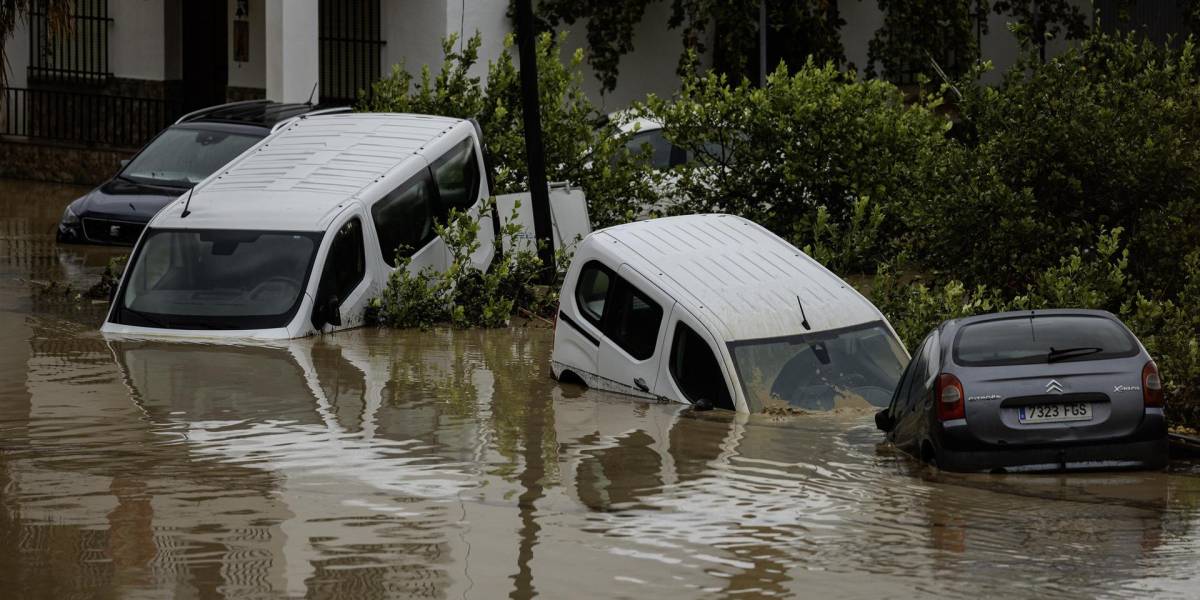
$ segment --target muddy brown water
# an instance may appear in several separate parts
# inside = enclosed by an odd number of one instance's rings
[[[63,207],[81,189],[0,180],[0,598],[216,597],[437,598],[957,597],[1200,597],[1200,469],[1178,462],[1166,472],[1039,476],[952,476],[925,469],[883,447],[868,412],[783,417],[695,414],[678,405],[648,404],[556,384],[546,373],[552,336],[546,329],[408,332],[363,330],[273,345],[233,346],[104,339],[96,330],[105,306],[64,300],[63,283],[85,288],[118,250],[55,246],[51,233]]]

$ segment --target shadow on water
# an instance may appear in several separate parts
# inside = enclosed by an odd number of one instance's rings
[[[0,540],[0,586],[6,597],[47,598],[100,596],[438,598],[822,596],[1188,597],[1200,584],[1194,561],[1200,549],[1200,474],[1190,471],[1049,476],[960,476],[925,469],[884,447],[868,413],[775,417],[693,412],[685,406],[645,403],[557,384],[546,373],[552,338],[548,330],[390,332],[367,329],[276,344],[232,346],[99,337],[92,313],[36,300],[28,279],[86,277],[107,262],[46,243],[34,232],[62,211],[7,201],[0,241],[0,336]],[[75,276],[63,263],[85,265]]]

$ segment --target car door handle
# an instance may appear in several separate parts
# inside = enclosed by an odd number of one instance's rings
[[[640,378],[636,378],[633,383],[639,389],[644,392],[649,393],[650,389],[644,379]]]

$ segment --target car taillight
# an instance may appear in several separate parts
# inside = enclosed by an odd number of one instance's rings
[[[946,421],[965,418],[965,412],[964,391],[961,383],[954,375],[942,373],[938,376],[936,390],[937,413],[940,421]]]
[[[1164,393],[1161,379],[1156,365],[1153,361],[1149,361],[1143,368],[1141,376],[1144,402],[1145,407],[1164,407]]]

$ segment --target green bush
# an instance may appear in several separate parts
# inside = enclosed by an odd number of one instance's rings
[[[494,205],[490,205],[479,220],[464,212],[452,211],[444,224],[435,225],[436,232],[445,242],[450,253],[450,265],[443,273],[427,268],[417,272],[412,271],[410,258],[398,257],[397,266],[380,296],[372,300],[368,312],[368,322],[391,327],[424,329],[442,323],[462,328],[471,327],[492,328],[506,326],[517,311],[536,318],[551,314],[557,307],[557,291],[535,285],[542,268],[542,261],[532,249],[521,242],[516,207],[497,242],[509,245],[512,250],[497,256],[486,272],[472,265],[471,256],[479,247],[478,235],[481,221],[487,223]],[[556,262],[561,271],[569,258],[560,252]]]
[[[1141,37],[1094,34],[1044,64],[1035,59],[1019,64],[1007,73],[1001,86],[963,85],[961,135],[975,159],[968,161],[977,182],[994,178],[1008,190],[977,199],[976,192],[994,187],[977,184],[961,202],[937,202],[913,224],[938,229],[937,238],[952,241],[946,249],[929,254],[933,267],[948,269],[964,265],[975,279],[997,284],[1012,284],[989,276],[991,267],[974,259],[989,251],[1013,262],[1002,276],[1017,281],[1050,267],[1057,258],[1050,249],[1083,245],[1105,228],[1123,227],[1129,235],[1130,279],[1162,290],[1169,295],[1180,289],[1184,275],[1177,267],[1178,249],[1196,248],[1200,241],[1200,99],[1200,80],[1193,42],[1189,39],[1178,48],[1154,44]],[[994,247],[970,248],[967,235],[985,235]],[[996,208],[1011,216],[997,221]]]
[[[853,244],[854,256],[847,263],[862,263],[861,256],[895,251],[886,242],[899,236],[901,220],[894,208],[917,202],[929,187],[928,165],[945,144],[949,122],[932,110],[936,105],[909,104],[894,85],[878,80],[859,81],[829,65],[808,63],[791,75],[783,64],[769,78],[765,88],[756,88],[746,81],[731,86],[724,77],[712,74],[687,76],[678,95],[672,99],[650,97],[640,112],[662,122],[668,138],[694,155],[694,162],[676,169],[673,195],[684,199],[676,212],[733,212],[748,217],[785,236],[796,234],[799,245],[817,242],[805,234],[824,235],[825,227],[850,228],[856,209],[867,197],[877,216],[874,248]]]
[[[608,121],[601,116],[581,88],[583,51],[577,50],[566,64],[560,60],[560,46],[566,38],[543,34],[536,40],[540,111],[548,181],[569,181],[585,191],[593,224],[603,226],[627,220],[655,198],[655,176],[641,156],[626,151],[617,123]],[[519,73],[513,59],[513,37],[507,36],[500,57],[488,65],[486,82],[469,74],[477,61],[481,39],[477,33],[460,52],[455,52],[456,36],[443,41],[445,60],[435,76],[427,64],[416,76],[400,65],[394,66],[390,76],[374,84],[370,95],[365,95],[358,109],[376,112],[408,112],[477,119],[482,129],[487,159],[495,177],[495,194],[527,191],[528,183]]]

